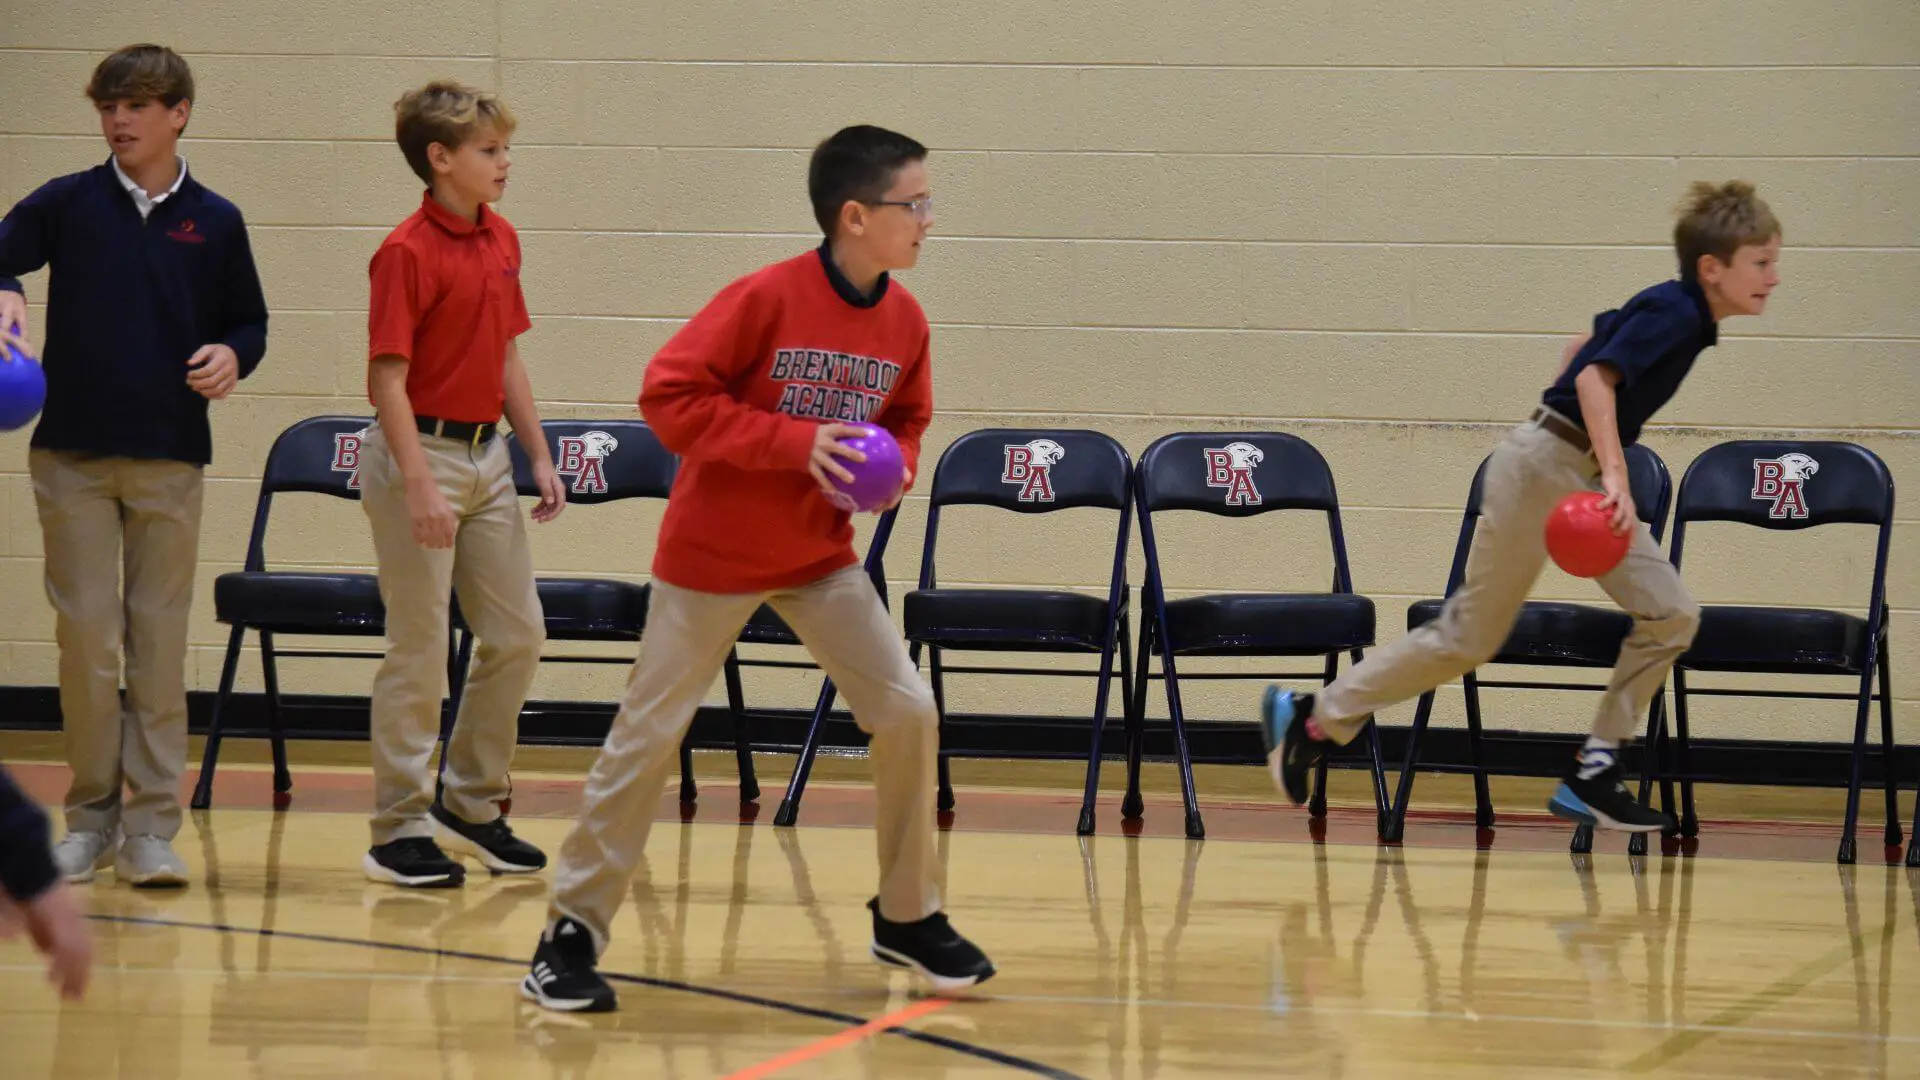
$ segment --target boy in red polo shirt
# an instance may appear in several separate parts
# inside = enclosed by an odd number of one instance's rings
[[[932,220],[923,145],[881,128],[860,126],[843,129],[814,150],[808,179],[815,216],[828,239],[816,250],[767,267],[729,285],[669,341],[646,370],[639,407],[662,441],[683,459],[659,535],[646,634],[621,708],[585,787],[583,815],[561,847],[549,917],[521,993],[543,1007],[563,1011],[609,1011],[615,994],[595,968],[646,840],[682,736],[745,622],[764,601],[782,614],[845,696],[870,741],[881,881],[872,910],[875,959],[928,977],[938,991],[970,987],[995,973],[985,954],[952,929],[942,911],[943,874],[935,846],[934,812],[938,730],[933,698],[852,549],[850,516],[830,502],[828,474],[846,476],[836,458],[860,457],[837,440],[859,431],[846,421],[878,424],[900,442],[910,483],[932,409],[928,322],[917,302],[887,272],[912,267]]]
[[[413,171],[430,186],[419,210],[392,232],[371,260],[369,391],[379,419],[362,446],[362,504],[371,523],[386,614],[387,653],[372,690],[371,729],[377,804],[364,869],[370,879],[414,888],[461,885],[465,870],[445,852],[472,857],[496,873],[529,873],[545,867],[546,855],[513,834],[500,812],[523,706],[546,633],[508,453],[496,430],[503,413],[523,439],[542,497],[532,517],[548,522],[565,502],[514,338],[531,327],[520,284],[521,254],[516,232],[487,205],[505,194],[514,119],[499,98],[455,83],[434,82],[397,101],[397,141]],[[447,748],[442,796],[435,800],[429,765],[436,739],[446,670],[450,590],[457,590],[464,619],[478,638],[476,658]]]

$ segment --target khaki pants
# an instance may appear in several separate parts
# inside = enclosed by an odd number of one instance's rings
[[[371,828],[374,844],[432,835],[426,814],[435,794],[430,767],[446,684],[450,594],[457,592],[460,610],[477,639],[474,661],[446,751],[443,800],[448,810],[467,822],[486,823],[500,816],[497,802],[508,794],[508,772],[516,745],[519,715],[535,675],[545,634],[523,514],[516,496],[505,442],[497,437],[480,446],[422,434],[421,441],[432,475],[460,521],[452,549],[428,549],[414,541],[404,485],[378,426],[372,427],[362,447],[362,504],[371,524],[386,615],[386,656],[375,678],[371,706],[371,734],[376,806]]]
[[[56,614],[61,707],[67,760],[74,776],[64,806],[69,831],[112,831],[117,825],[128,835],[176,836],[181,822],[179,791],[187,744],[185,665],[203,496],[203,470],[188,463],[32,450],[28,462],[43,534],[46,592]],[[123,649],[126,696],[120,695]],[[130,793],[122,806],[122,781]]]
[[[608,738],[586,782],[582,815],[560,848],[550,917],[570,916],[587,925],[604,951],[615,915],[641,857],[682,737],[744,624],[762,602],[769,602],[800,637],[845,698],[861,728],[871,734],[870,758],[876,794],[880,910],[886,919],[912,922],[939,911],[945,876],[936,852],[934,819],[939,725],[934,702],[863,568],[854,566],[798,588],[766,594],[708,594],[655,580],[641,650]]]
[[[1553,508],[1569,493],[1598,489],[1598,467],[1592,457],[1530,420],[1513,431],[1491,456],[1483,482],[1482,511],[1463,580],[1436,619],[1371,654],[1328,686],[1314,709],[1325,733],[1342,743],[1350,741],[1374,712],[1424,693],[1487,662],[1503,644],[1545,562],[1544,527]],[[1634,620],[1597,711],[1592,734],[1622,744],[1631,741],[1674,661],[1691,643],[1701,615],[1673,566],[1662,555],[1646,524],[1639,524],[1623,562],[1597,582]]]

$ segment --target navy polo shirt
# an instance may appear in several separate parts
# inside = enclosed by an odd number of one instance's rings
[[[56,178],[23,199],[0,222],[0,289],[22,291],[17,277],[50,266],[43,365],[47,383],[46,403],[30,444],[38,448],[206,465],[212,456],[207,400],[189,386],[187,362],[203,345],[226,344],[236,352],[241,379],[251,374],[265,354],[268,313],[240,210],[187,175],[176,192],[154,206],[145,220],[109,161],[89,170]]]
[[[1717,343],[1717,326],[1704,294],[1696,281],[1667,281],[1643,290],[1621,308],[1596,315],[1591,337],[1560,376],[1542,395],[1542,403],[1586,428],[1574,382],[1581,371],[1597,363],[1613,367],[1621,377],[1616,389],[1616,417],[1621,446],[1634,445],[1645,423],[1673,397],[1701,351]]]

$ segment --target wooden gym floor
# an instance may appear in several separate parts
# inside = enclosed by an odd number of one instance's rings
[[[1841,794],[1701,788],[1703,834],[1697,852],[1629,859],[1622,838],[1604,835],[1592,856],[1569,856],[1566,828],[1538,813],[1544,784],[1495,780],[1502,818],[1493,836],[1475,836],[1458,781],[1422,776],[1405,847],[1377,847],[1361,776],[1341,776],[1329,825],[1318,841],[1301,811],[1278,807],[1257,768],[1206,768],[1199,779],[1210,839],[1185,841],[1170,770],[1150,768],[1143,835],[1122,836],[1115,792],[1103,798],[1097,836],[1074,837],[1077,770],[1050,765],[956,762],[959,811],[943,838],[954,922],[991,952],[1002,974],[962,1001],[923,998],[865,958],[874,861],[863,761],[822,760],[794,830],[769,824],[792,759],[762,757],[763,814],[743,823],[725,755],[701,755],[702,800],[690,816],[670,801],[604,962],[622,996],[622,1011],[602,1018],[558,1017],[523,1006],[514,990],[543,917],[546,879],[471,877],[466,889],[426,894],[366,883],[359,872],[370,792],[362,744],[296,744],[294,807],[275,814],[259,746],[236,742],[223,762],[214,810],[191,815],[176,844],[196,878],[183,892],[134,891],[105,873],[82,891],[96,921],[98,966],[88,1001],[63,1008],[40,981],[37,959],[20,943],[0,944],[0,1076],[10,1080],[345,1077],[1144,1077],[1920,1077],[1920,904],[1911,875],[1881,858],[1876,800],[1864,815],[1860,865],[1832,864]],[[527,749],[516,764],[515,822],[550,852],[568,828],[586,753]],[[66,781],[51,739],[6,735],[0,753],[34,794],[56,806]]]

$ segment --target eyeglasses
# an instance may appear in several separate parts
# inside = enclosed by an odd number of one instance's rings
[[[916,199],[903,201],[882,199],[869,201],[868,205],[883,206],[898,206],[907,208],[917,221],[925,222],[930,219],[933,213],[933,196],[926,196]]]

